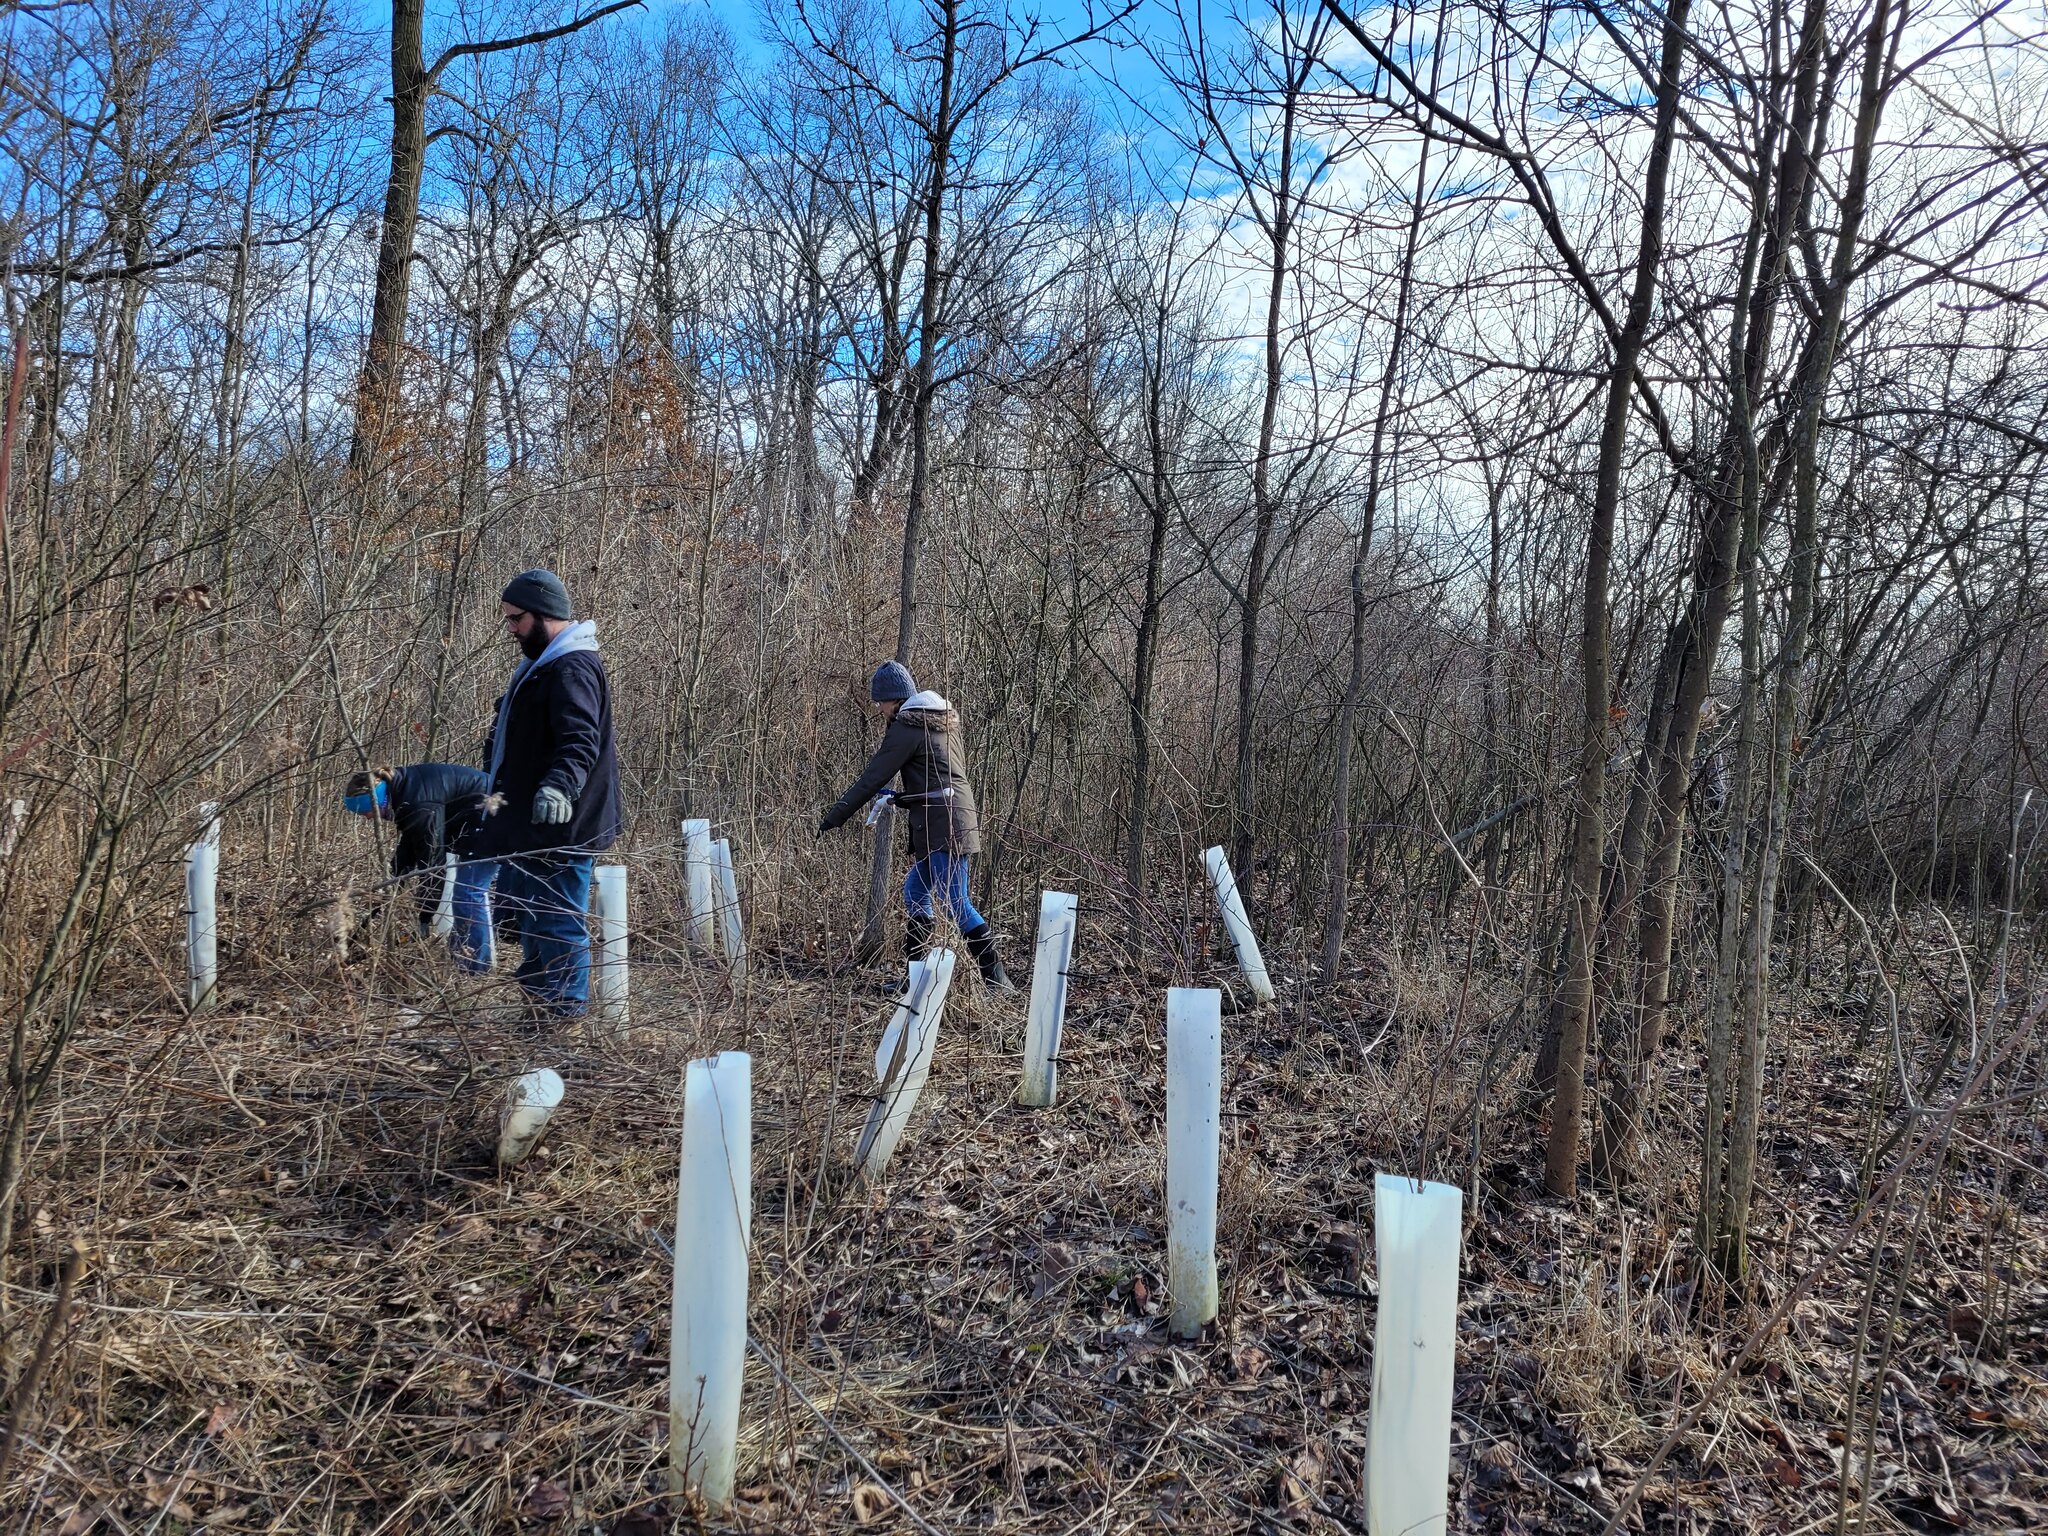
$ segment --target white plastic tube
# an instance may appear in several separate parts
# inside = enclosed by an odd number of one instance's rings
[[[712,1510],[729,1504],[734,1482],[747,1328],[748,1258],[751,1210],[751,1063],[747,1053],[727,1052],[687,1066],[677,1210],[670,1371],[671,1482],[677,1492],[695,1487]]]
[[[0,823],[0,863],[11,860],[17,848],[28,817],[28,803],[22,799],[16,798],[9,801],[5,821]]]
[[[715,929],[711,834],[709,819],[687,819],[681,825],[685,880],[687,933],[690,941],[708,951],[714,943]]]
[[[736,979],[744,975],[746,968],[746,942],[735,873],[729,840],[719,839],[712,844],[711,859],[716,886],[720,942],[726,957],[729,972]]]
[[[1368,1457],[1368,1517],[1371,1536],[1442,1536],[1446,1529],[1463,1192],[1457,1187],[1380,1173],[1375,1179],[1375,1236],[1379,1289],[1374,1351]]]
[[[1258,1004],[1271,1004],[1275,998],[1275,991],[1224,851],[1221,847],[1212,847],[1204,853],[1207,873],[1242,973]]]
[[[211,1006],[217,989],[217,891],[218,847],[216,830],[214,841],[203,836],[188,848],[186,859],[186,899],[188,962],[188,1006],[195,1011]]]
[[[629,1020],[627,877],[626,865],[598,865],[594,871],[593,906],[598,928],[598,944],[595,950],[592,981],[599,1020],[614,1026],[625,1026]]]
[[[451,851],[445,854],[443,875],[438,902],[430,924],[430,937],[444,941],[452,935],[454,926],[454,887],[458,862],[456,854]]]
[[[880,1093],[871,1107],[853,1158],[862,1177],[871,1182],[879,1178],[906,1128],[929,1074],[955,965],[955,952],[942,949],[911,965],[909,985],[882,1037],[875,1064]]]
[[[1193,1339],[1218,1313],[1218,1285],[1215,1251],[1219,1165],[1221,1070],[1221,993],[1216,989],[1174,988],[1167,995],[1166,1185],[1169,1227],[1167,1281],[1171,1302],[1169,1333],[1176,1338]]]
[[[509,1168],[523,1162],[538,1142],[553,1113],[562,1102],[565,1092],[563,1079],[553,1069],[541,1068],[524,1073],[512,1086],[500,1118],[500,1134],[496,1156],[498,1166]]]
[[[1042,895],[1031,988],[1022,1074],[1016,1101],[1028,1107],[1050,1107],[1055,1101],[1057,1089],[1057,1059],[1068,987],[1068,977],[1076,931],[1077,898],[1072,894],[1046,890]]]

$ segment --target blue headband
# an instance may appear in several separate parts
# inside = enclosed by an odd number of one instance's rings
[[[370,793],[344,795],[344,806],[348,811],[362,815],[371,815],[380,810],[388,808],[388,789],[386,781],[374,779]]]

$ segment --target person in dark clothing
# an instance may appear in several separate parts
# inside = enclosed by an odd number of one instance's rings
[[[476,835],[476,852],[499,861],[499,905],[518,926],[523,956],[516,976],[533,1004],[555,1017],[579,1017],[588,1009],[590,945],[586,920],[595,854],[610,846],[621,831],[621,800],[609,687],[592,622],[574,620],[568,593],[554,573],[531,569],[513,578],[501,596],[501,619],[524,656],[497,705],[487,753],[489,790],[504,801]]]
[[[493,862],[464,857],[487,815],[488,777],[477,768],[445,763],[425,763],[353,774],[344,787],[344,805],[355,813],[391,821],[398,836],[390,871],[395,878],[417,876],[420,933],[429,934],[449,879],[448,854],[458,857],[453,869],[451,949],[460,967],[475,974],[489,971],[493,959],[489,891],[496,872]]]
[[[888,720],[882,742],[859,778],[821,818],[820,835],[840,826],[900,775],[901,786],[892,797],[908,823],[912,863],[905,880],[906,952],[911,960],[923,958],[930,946],[936,911],[942,908],[953,920],[988,985],[1000,991],[1015,990],[999,958],[990,926],[969,900],[969,859],[980,850],[978,808],[965,774],[959,717],[947,700],[935,692],[917,690],[908,669],[892,660],[879,667],[870,679],[870,698]]]

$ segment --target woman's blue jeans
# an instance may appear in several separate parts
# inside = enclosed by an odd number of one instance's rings
[[[500,908],[516,927],[522,945],[522,962],[514,974],[533,1003],[561,1017],[579,1017],[587,1011],[591,954],[587,915],[595,858],[552,851],[511,856],[500,863],[497,889]]]
[[[904,882],[905,909],[912,916],[930,919],[940,907],[950,916],[963,937],[983,927],[985,920],[972,904],[968,894],[969,855],[935,851],[911,865]]]
[[[495,953],[492,923],[491,888],[500,868],[495,861],[464,861],[455,866],[451,901],[453,918],[450,947],[458,968],[472,974],[486,974],[492,969]]]

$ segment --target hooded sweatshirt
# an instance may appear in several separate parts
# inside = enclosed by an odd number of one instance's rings
[[[486,756],[492,791],[504,797],[504,806],[487,818],[473,841],[476,854],[490,858],[549,849],[588,855],[609,847],[621,829],[622,807],[613,736],[609,685],[592,621],[578,621],[559,634],[537,658],[521,663],[500,700]],[[531,818],[533,799],[544,785],[559,789],[573,804],[571,820],[563,826],[536,825]]]
[[[881,744],[857,780],[824,816],[820,828],[827,831],[844,823],[900,775],[896,806],[907,822],[912,858],[921,859],[934,851],[963,855],[981,852],[977,803],[965,775],[966,759],[957,711],[938,693],[924,689],[906,700],[886,729]]]

